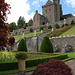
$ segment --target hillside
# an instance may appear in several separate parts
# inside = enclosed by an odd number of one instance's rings
[[[65,36],[70,35],[71,37],[72,34],[75,35],[75,26],[72,27],[72,28],[65,32],[60,35],[60,36],[64,36],[65,34]]]

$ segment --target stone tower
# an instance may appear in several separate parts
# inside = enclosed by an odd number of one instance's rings
[[[60,21],[60,17],[62,14],[62,7],[60,3],[60,0],[53,0],[53,2],[52,2],[49,0],[48,0],[46,4],[42,6],[42,15],[40,15],[40,14],[36,12],[33,18],[33,24],[34,26],[38,25],[47,24],[48,23],[53,24],[59,21]]]
[[[60,8],[61,8],[60,5],[60,0],[53,0],[53,2],[55,6],[54,5],[54,10],[55,14],[54,12],[55,16],[55,22],[60,21],[60,16],[62,15],[60,11],[61,11]]]

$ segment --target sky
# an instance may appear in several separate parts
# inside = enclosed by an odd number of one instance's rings
[[[32,20],[35,13],[35,12],[37,9],[39,13],[42,14],[42,5],[45,5],[48,0],[5,0],[9,5],[10,3],[11,9],[10,10],[11,14],[7,15],[8,17],[8,21],[6,22],[10,23],[13,22],[17,23],[18,20],[20,16],[24,17],[26,22],[28,22],[32,17]],[[72,13],[71,14],[75,15],[75,0],[60,0],[60,4],[62,4],[62,8],[64,16],[66,14]],[[52,1],[54,0],[50,0]]]

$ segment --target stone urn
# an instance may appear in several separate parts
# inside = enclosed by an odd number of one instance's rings
[[[15,56],[18,61],[18,68],[19,72],[18,75],[25,75],[25,59],[27,58],[27,54],[24,52],[20,52],[16,53],[16,56]]]
[[[18,59],[18,64],[19,74],[17,75],[25,75],[25,60],[21,59]]]

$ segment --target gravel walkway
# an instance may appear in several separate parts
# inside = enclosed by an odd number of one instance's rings
[[[66,62],[65,63],[72,69],[73,75],[75,75],[75,60],[70,60]]]

